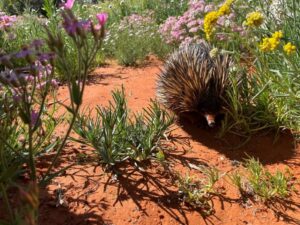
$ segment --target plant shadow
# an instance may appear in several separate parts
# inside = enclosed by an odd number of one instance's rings
[[[153,165],[147,165],[143,163],[143,168],[141,169],[129,163],[127,165],[120,166],[114,171],[117,175],[117,181],[112,179],[108,179],[105,185],[105,189],[112,185],[117,185],[117,195],[113,207],[117,204],[125,205],[128,199],[131,199],[140,211],[149,219],[152,216],[147,213],[150,211],[145,209],[145,202],[147,202],[147,209],[151,208],[151,205],[157,205],[162,211],[180,224],[190,224],[190,221],[188,220],[187,213],[194,212],[199,215],[199,224],[214,224],[212,219],[216,215],[204,215],[203,211],[183,203],[178,192],[176,185],[175,186],[176,175],[167,168],[165,167],[160,170],[158,165],[153,171]],[[164,218],[163,212],[158,217],[160,218]],[[229,199],[224,200],[229,202]]]
[[[85,192],[71,195],[66,192],[71,189],[76,187],[68,185],[64,187],[62,187],[55,185],[57,188],[49,191],[49,188],[41,188],[40,191],[39,221],[39,224],[48,225],[64,225],[68,224],[77,225],[95,225],[112,224],[111,220],[104,220],[101,216],[101,212],[102,212],[109,208],[109,205],[105,198],[102,198],[90,200],[88,198],[90,194],[97,191],[98,187],[93,190],[89,187],[96,185],[92,185],[92,178],[88,177],[86,182],[84,185],[83,190],[87,190]],[[61,191],[63,197],[60,199],[58,196],[59,191]]]

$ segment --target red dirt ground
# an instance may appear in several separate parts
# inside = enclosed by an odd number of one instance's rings
[[[41,191],[39,220],[41,225],[62,225],[111,224],[117,225],[132,224],[146,225],[171,224],[188,224],[192,225],[211,224],[233,225],[252,224],[300,224],[300,198],[295,193],[290,200],[281,205],[275,204],[270,209],[263,205],[254,203],[242,204],[237,189],[223,178],[216,185],[225,189],[225,197],[221,199],[215,196],[214,201],[215,214],[206,218],[202,217],[200,212],[181,203],[178,199],[177,189],[171,176],[159,165],[155,163],[144,167],[145,171],[136,171],[132,165],[125,164],[118,168],[122,171],[118,177],[104,171],[95,160],[87,160],[86,162],[78,163],[70,169],[62,176],[55,178],[51,184]],[[242,160],[247,154],[258,158],[269,169],[274,170],[289,167],[295,177],[300,178],[300,148],[294,148],[293,137],[289,133],[282,134],[277,142],[273,144],[274,134],[254,137],[245,145],[238,149],[231,149],[242,141],[232,135],[225,138],[226,142],[216,138],[216,130],[201,129],[189,124],[183,124],[171,134],[180,137],[186,144],[177,144],[177,148],[166,155],[172,169],[184,175],[189,171],[192,175],[198,172],[188,166],[192,164],[197,165],[206,164],[217,167],[221,172],[227,172],[234,169],[232,160]],[[141,68],[125,68],[113,64],[97,69],[91,77],[84,96],[84,106],[94,107],[98,105],[106,104],[111,97],[111,90],[124,86],[127,94],[128,104],[132,111],[136,111],[148,105],[150,98],[155,98],[155,81],[161,62],[152,59],[148,64]],[[68,143],[68,147],[64,150],[59,167],[68,165],[78,161],[78,153],[90,154],[92,150],[83,145]],[[64,192],[64,204],[57,207],[55,190],[59,188],[59,184]],[[66,88],[62,87],[59,93],[59,98],[63,99],[67,96]],[[44,162],[39,164],[41,168],[47,162]]]

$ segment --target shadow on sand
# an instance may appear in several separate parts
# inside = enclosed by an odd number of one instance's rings
[[[179,123],[183,130],[188,133],[191,137],[191,139],[219,152],[223,154],[231,160],[236,160],[240,161],[248,157],[253,157],[260,160],[261,163],[265,165],[270,164],[281,162],[285,162],[290,159],[294,158],[296,155],[294,137],[288,132],[282,132],[279,136],[275,141],[275,136],[276,136],[274,132],[270,132],[266,134],[261,134],[253,135],[249,141],[245,144],[241,145],[245,140],[245,138],[242,138],[236,135],[230,134],[225,135],[222,139],[216,138],[216,136],[218,133],[218,128],[212,128],[214,129],[199,127],[185,120],[181,119]]]

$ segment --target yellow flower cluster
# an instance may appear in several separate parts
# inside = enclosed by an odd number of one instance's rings
[[[206,35],[206,39],[209,40],[210,40],[213,30],[213,28],[217,21],[219,17],[219,13],[216,11],[212,11],[207,14],[206,15],[204,19],[204,26],[203,24],[204,31]]]
[[[212,11],[206,14],[204,18],[204,26],[203,24],[205,35],[206,33],[206,39],[209,40],[211,39],[211,36],[213,32],[213,29],[218,20],[220,16],[222,16],[230,14],[230,7],[232,3],[235,0],[226,0],[224,4],[217,10],[219,11]]]
[[[221,15],[219,16],[225,15],[229,15],[230,13],[230,7],[233,1],[234,0],[228,0],[219,8],[218,13]]]
[[[260,26],[263,22],[264,18],[262,14],[259,12],[253,12],[249,13],[246,17],[246,20],[245,24],[250,27],[256,26],[256,27]]]
[[[271,38],[264,38],[262,42],[259,46],[260,49],[265,52],[270,51],[271,51],[275,50],[280,43],[280,39],[284,36],[283,35],[282,31],[277,31],[273,33]]]
[[[289,41],[287,44],[283,46],[284,51],[288,54],[286,55],[289,55],[295,52],[296,50],[296,46],[292,45]]]

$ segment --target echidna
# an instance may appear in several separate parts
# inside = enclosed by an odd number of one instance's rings
[[[201,115],[205,117],[209,126],[212,127],[215,125],[215,116],[219,114],[223,106],[226,93],[226,89],[230,84],[228,72],[231,62],[229,55],[218,54],[212,57],[211,48],[206,42],[201,42],[203,43],[185,46],[174,52],[166,62],[159,75],[157,85],[157,96],[159,101],[169,109],[179,116],[186,114],[191,115]]]

